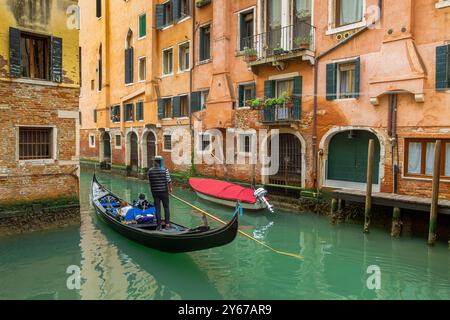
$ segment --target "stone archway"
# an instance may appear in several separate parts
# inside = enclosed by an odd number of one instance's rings
[[[149,168],[153,166],[153,161],[155,157],[157,154],[157,140],[155,132],[152,130],[146,130],[142,136],[141,142],[142,158],[142,167],[145,168]]]
[[[100,137],[100,146],[99,150],[100,154],[100,162],[105,165],[105,168],[110,168],[111,164],[112,164],[111,139],[109,132],[104,132]]]

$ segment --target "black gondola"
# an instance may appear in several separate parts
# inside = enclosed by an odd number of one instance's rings
[[[103,221],[116,231],[128,238],[138,243],[157,250],[170,253],[178,253],[202,250],[225,245],[233,241],[237,235],[239,210],[237,210],[230,222],[221,228],[211,229],[207,226],[202,226],[192,229],[183,226],[172,222],[169,230],[162,229],[157,231],[157,226],[155,222],[139,224],[125,224],[115,217],[104,203],[108,203],[110,208],[112,203],[127,202],[118,197],[98,182],[94,173],[91,186],[91,200],[95,208],[97,213]]]

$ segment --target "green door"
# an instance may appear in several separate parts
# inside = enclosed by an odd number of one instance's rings
[[[380,145],[377,137],[373,134],[367,131],[361,130],[362,131],[355,130],[353,131],[346,131],[337,134],[330,140],[328,160],[328,169],[327,180],[333,180],[346,181],[350,182],[365,183],[367,179],[367,169],[368,143],[370,139],[375,139],[375,152],[373,174],[373,180],[374,184],[378,184],[379,174],[380,150]]]

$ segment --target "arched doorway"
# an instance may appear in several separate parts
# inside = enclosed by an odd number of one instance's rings
[[[156,155],[156,138],[154,133],[150,131],[147,135],[146,140],[147,160],[147,168],[149,168],[153,167],[153,161]]]
[[[103,162],[108,163],[106,164],[111,164],[111,138],[109,133],[107,132],[105,132],[102,137],[102,141],[103,157]]]
[[[272,184],[296,186],[301,187],[302,185],[302,146],[300,141],[296,135],[289,133],[279,133],[279,149],[277,153],[278,154],[279,168],[277,173],[269,177],[269,183]],[[271,141],[269,141],[269,154],[271,151]]]
[[[138,171],[139,162],[138,149],[138,138],[136,133],[131,131],[130,136],[130,165],[131,169],[134,173]]]
[[[327,186],[352,188],[357,189],[364,189],[367,178],[367,169],[368,147],[369,140],[372,139],[375,141],[375,150],[373,174],[373,181],[374,185],[379,185],[380,169],[380,143],[377,137],[374,133],[364,130],[347,130],[335,134],[331,139],[329,143],[328,154],[328,159],[326,169],[326,174]]]

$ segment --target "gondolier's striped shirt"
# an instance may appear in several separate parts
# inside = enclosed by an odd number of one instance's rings
[[[148,173],[148,177],[152,193],[153,192],[168,192],[168,184],[172,182],[169,171],[168,169],[155,168],[151,168]]]

